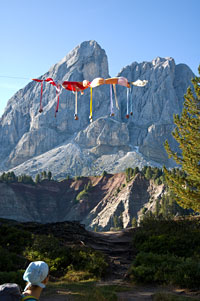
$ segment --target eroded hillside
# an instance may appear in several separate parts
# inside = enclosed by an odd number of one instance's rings
[[[40,183],[27,184],[15,182],[11,183],[0,182],[0,217],[25,222],[31,221],[34,222],[47,223],[67,221],[78,221],[85,225],[86,229],[98,231],[106,231],[113,227],[125,228],[130,227],[133,217],[138,217],[138,212],[143,208],[145,204],[154,204],[153,200],[155,200],[163,194],[164,189],[164,185],[157,185],[151,180],[147,180],[140,172],[127,181],[126,173],[109,174],[105,173],[103,176],[83,177],[63,180],[59,182],[55,181],[42,180]]]

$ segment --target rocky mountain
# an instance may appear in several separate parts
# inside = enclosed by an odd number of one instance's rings
[[[72,179],[64,180],[60,182],[44,180],[37,184],[10,183],[0,182],[0,218],[11,219],[22,222],[27,222],[52,223],[66,221],[78,221],[86,226],[88,230],[106,231],[113,227],[119,226],[126,228],[131,226],[133,217],[138,218],[139,211],[147,204],[154,207],[156,199],[160,198],[164,192],[164,185],[156,185],[152,180],[146,180],[140,172],[133,178],[127,182],[125,173],[109,174],[94,177],[81,177],[78,179]]]
[[[50,170],[57,178],[68,175],[96,175],[101,174],[103,170],[114,173],[122,171],[129,167],[149,165],[158,166],[162,165],[173,166],[173,162],[169,161],[163,146],[164,141],[168,139],[171,145],[176,149],[176,144],[171,135],[173,127],[173,113],[181,113],[184,95],[193,75],[189,67],[183,64],[176,65],[173,58],[162,58],[158,57],[151,62],[134,63],[123,68],[117,76],[125,76],[129,81],[142,80],[148,80],[148,84],[144,87],[132,87],[131,100],[133,108],[133,116],[126,120],[126,87],[117,86],[117,96],[119,104],[119,111],[115,106],[115,116],[110,118],[110,95],[108,84],[93,89],[93,123],[89,122],[89,112],[90,90],[86,89],[84,95],[78,95],[78,120],[74,120],[74,95],[70,92],[63,89],[60,95],[60,107],[56,118],[54,117],[56,102],[56,94],[55,87],[45,83],[43,95],[43,113],[39,113],[40,89],[40,84],[32,81],[25,88],[20,90],[9,100],[4,113],[0,120],[0,171],[13,170],[17,174],[25,173],[34,176],[43,170]],[[74,81],[92,80],[97,77],[109,78],[108,61],[105,51],[94,41],[87,41],[80,44],[58,63],[51,67],[49,71],[40,77],[40,80],[49,77],[60,83],[65,80]]]

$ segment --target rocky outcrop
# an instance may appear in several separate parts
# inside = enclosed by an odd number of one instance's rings
[[[43,113],[39,114],[40,84],[32,82],[15,94],[9,101],[0,122],[0,170],[6,170],[13,169],[16,174],[26,173],[33,175],[44,170],[51,170],[54,175],[58,177],[68,174],[73,176],[82,175],[101,174],[104,169],[110,172],[118,172],[130,167],[149,165],[158,166],[162,165],[173,166],[173,162],[169,160],[163,146],[164,142],[167,138],[173,148],[177,146],[170,133],[174,127],[172,114],[181,113],[184,95],[193,75],[189,67],[183,64],[176,65],[172,58],[162,58],[158,57],[151,62],[134,63],[122,69],[118,76],[124,76],[130,81],[147,79],[149,84],[142,88],[133,86],[129,102],[129,108],[133,110],[133,116],[126,120],[126,87],[117,86],[117,95],[120,109],[115,108],[115,117],[109,117],[110,103],[109,87],[105,85],[93,89],[93,113],[94,121],[90,125],[89,118],[89,89],[86,89],[84,95],[79,95],[78,102],[78,120],[74,120],[74,95],[70,92],[63,89],[60,96],[60,107],[56,119],[54,115],[56,103],[55,88],[46,83],[44,88],[43,99]],[[91,80],[97,77],[109,78],[107,57],[104,50],[94,41],[83,42],[40,78],[52,77],[57,82],[65,80],[78,81]]]
[[[147,203],[152,200],[161,196],[163,192],[163,185],[153,187],[151,181],[147,181],[139,172],[131,181],[127,183],[125,173],[119,173],[114,175],[108,174],[103,176],[93,177],[84,177],[74,180],[71,179],[60,182],[44,180],[37,184],[9,183],[0,183],[0,218],[11,219],[23,222],[32,222],[49,223],[65,221],[78,221],[85,225],[87,229],[91,230],[106,231],[115,226],[117,226],[115,221],[120,219],[121,227],[126,228],[131,226],[132,218],[137,217],[138,213],[143,207]]]
[[[79,107],[80,117],[78,121],[74,121],[74,95],[63,89],[60,98],[60,109],[57,118],[54,117],[55,108],[57,99],[56,100],[55,88],[46,83],[42,99],[44,111],[41,115],[38,111],[40,95],[40,84],[32,82],[15,94],[10,100],[1,119],[0,127],[1,155],[1,161],[4,160],[5,168],[16,166],[27,160],[43,153],[55,147],[85,127],[89,124],[89,104],[89,91],[86,91],[85,95],[79,97]],[[107,57],[105,53],[94,40],[89,42],[84,42],[76,48],[57,64],[55,65],[45,74],[41,78],[51,77],[56,81],[62,81],[67,80],[74,81],[82,81],[85,79],[91,80],[96,77],[109,77]],[[104,92],[105,88],[99,91],[98,89],[94,91],[93,95],[96,100],[94,104],[94,112],[97,111],[97,116],[102,116],[107,109],[106,97]],[[98,97],[100,91],[101,97]]]
[[[139,146],[139,150],[148,160],[152,160],[163,164],[170,165],[169,161],[163,146],[165,140],[168,139],[171,145],[175,148],[176,144],[172,138],[171,133],[174,127],[173,118],[173,114],[181,114],[183,102],[183,97],[186,92],[187,88],[191,83],[191,79],[193,74],[189,67],[183,64],[176,65],[173,58],[162,58],[158,57],[151,62],[144,62],[140,64],[136,63],[126,67],[118,75],[127,77],[129,79],[135,80],[139,78],[148,80],[148,84],[145,88],[133,87],[132,98],[133,96],[133,109],[134,117],[128,120],[128,125],[131,144]],[[124,122],[125,110],[124,105],[121,110],[122,114],[122,119]],[[119,98],[121,99],[125,98],[125,91],[121,91]]]

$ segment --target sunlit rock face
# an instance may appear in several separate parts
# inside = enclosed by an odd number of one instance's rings
[[[100,174],[104,170],[111,172],[119,172],[128,167],[142,166],[150,164],[155,166],[165,164],[172,167],[173,162],[169,161],[163,146],[164,141],[168,139],[173,148],[177,146],[170,133],[174,129],[173,114],[181,113],[185,93],[194,75],[188,66],[182,64],[176,65],[172,58],[162,58],[158,57],[151,62],[134,63],[123,68],[117,76],[125,76],[129,81],[148,80],[148,84],[144,87],[137,87],[133,86],[130,92],[127,113],[127,87],[116,86],[119,109],[117,109],[113,92],[114,109],[115,113],[114,117],[110,117],[110,85],[104,85],[93,89],[93,123],[89,121],[90,107],[90,89],[86,89],[84,95],[78,95],[78,120],[74,120],[75,100],[75,95],[69,91],[62,89],[60,96],[60,103],[59,110],[55,119],[55,109],[57,100],[55,87],[45,82],[42,101],[43,112],[39,113],[40,92],[41,88],[40,84],[32,81],[23,89],[19,90],[9,101],[0,122],[0,170],[5,171],[13,168],[16,174],[25,173],[33,175],[43,170],[51,170],[56,177],[71,175],[79,175]],[[74,49],[64,58],[52,67],[46,74],[42,75],[40,79],[50,77],[59,83],[65,80],[74,81],[92,80],[97,77],[109,78],[107,54],[95,41],[87,41],[82,43]],[[129,118],[125,118],[128,112]]]

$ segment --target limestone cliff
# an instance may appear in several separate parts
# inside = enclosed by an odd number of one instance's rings
[[[177,146],[171,135],[173,127],[173,114],[182,112],[183,96],[190,83],[193,74],[189,67],[183,64],[176,65],[172,58],[157,58],[150,62],[134,63],[123,68],[118,75],[126,77],[130,81],[147,79],[148,83],[144,88],[133,87],[129,106],[133,108],[133,116],[126,120],[126,87],[117,87],[117,95],[120,109],[115,108],[115,116],[110,118],[110,104],[109,87],[105,85],[93,89],[93,112],[94,120],[92,124],[89,123],[89,88],[85,91],[84,95],[78,97],[78,108],[79,120],[74,120],[74,95],[70,92],[63,89],[60,96],[60,107],[56,119],[54,115],[56,102],[55,88],[46,83],[44,88],[43,101],[44,112],[39,114],[40,84],[31,81],[25,88],[18,91],[9,101],[0,122],[0,170],[8,170],[12,168],[16,174],[26,173],[34,176],[43,170],[51,170],[55,176],[60,177],[69,174],[73,176],[78,175],[84,175],[101,174],[104,169],[110,172],[119,172],[128,167],[143,166],[149,164],[155,166],[165,164],[172,167],[173,162],[169,161],[162,144],[167,138],[173,147]],[[79,45],[58,63],[53,66],[48,72],[39,78],[43,79],[51,76],[56,81],[70,80],[75,81],[91,80],[97,77],[109,78],[108,63],[105,51],[94,41],[87,41]]]

